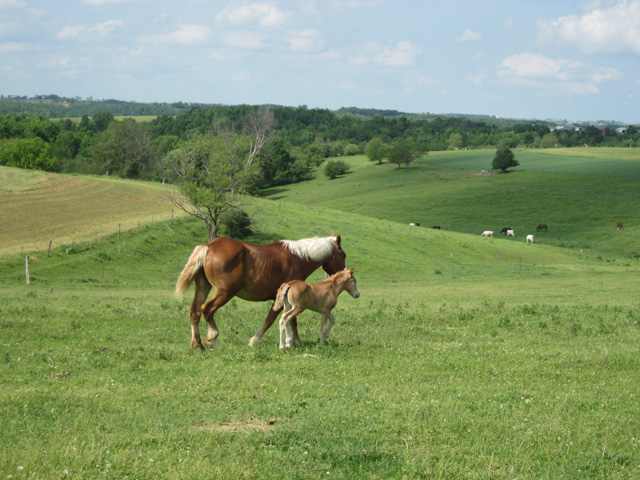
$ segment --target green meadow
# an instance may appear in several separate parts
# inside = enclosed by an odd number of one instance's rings
[[[216,315],[221,334],[213,351],[190,350],[189,299],[177,300],[172,295],[176,279],[194,245],[205,243],[206,231],[198,222],[177,216],[138,224],[117,235],[110,224],[98,235],[83,241],[54,239],[53,248],[12,249],[0,257],[0,475],[11,479],[158,478],[222,478],[631,479],[640,477],[640,342],[638,178],[531,169],[517,152],[521,167],[506,175],[479,175],[493,156],[482,151],[468,167],[446,163],[477,152],[432,153],[408,169],[371,164],[363,157],[347,158],[353,172],[331,181],[318,172],[316,180],[267,191],[262,198],[248,199],[247,208],[255,217],[253,243],[341,233],[348,264],[355,268],[361,298],[342,296],[334,312],[338,319],[326,346],[318,347],[319,317],[307,311],[298,319],[304,346],[280,352],[277,327],[271,328],[255,348],[247,342],[263,321],[269,305],[233,300]],[[42,196],[38,174],[0,168],[0,175],[10,178],[0,195],[23,192]],[[32,209],[28,212],[51,224],[65,208],[61,201],[58,210]],[[135,200],[146,185],[122,182]],[[640,159],[619,158],[614,150],[603,161],[637,163]],[[498,233],[504,225],[516,229],[516,238],[506,238]],[[537,154],[540,162],[562,162],[564,157]],[[25,282],[25,255],[29,256],[30,285]],[[29,235],[19,222],[10,235]],[[549,232],[534,232],[538,223],[548,223]],[[486,228],[495,230],[495,238],[479,237]],[[537,235],[533,245],[523,241],[528,232]],[[309,279],[317,282],[323,275],[316,271]],[[126,201],[129,192],[123,186],[119,194]],[[70,176],[88,182],[104,180]]]

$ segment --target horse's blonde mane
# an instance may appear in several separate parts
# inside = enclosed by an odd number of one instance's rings
[[[297,240],[283,240],[282,242],[284,247],[288,249],[293,254],[304,259],[309,259],[315,262],[323,262],[333,255],[334,249],[334,245],[336,241],[336,237],[330,237],[320,238],[316,237]]]

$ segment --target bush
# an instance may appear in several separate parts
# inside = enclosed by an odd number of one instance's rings
[[[224,231],[227,236],[237,239],[241,239],[245,238],[253,233],[251,229],[252,221],[251,217],[243,210],[239,210],[233,215],[223,220]]]
[[[347,163],[341,160],[330,160],[325,164],[324,171],[325,175],[327,175],[330,179],[334,179],[341,175],[343,175],[349,172],[349,167]]]

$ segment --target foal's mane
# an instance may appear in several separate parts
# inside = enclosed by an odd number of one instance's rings
[[[315,237],[297,240],[282,240],[282,245],[293,254],[304,259],[309,259],[315,262],[323,262],[333,255],[336,237],[330,237],[321,238]]]

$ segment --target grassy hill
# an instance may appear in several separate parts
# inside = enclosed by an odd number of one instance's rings
[[[322,179],[268,192],[269,197],[253,199],[247,207],[257,218],[253,242],[341,233],[349,265],[354,267],[362,298],[341,297],[335,312],[337,321],[327,346],[317,347],[319,319],[306,311],[299,320],[303,346],[284,353],[277,349],[277,328],[271,328],[256,348],[246,344],[265,317],[267,305],[233,300],[215,317],[222,333],[214,351],[190,350],[189,301],[172,298],[174,282],[194,245],[205,242],[206,230],[196,221],[181,219],[143,224],[124,232],[73,244],[54,243],[53,252],[30,252],[31,286],[24,283],[25,258],[16,251],[0,256],[0,407],[0,473],[13,478],[412,478],[509,478],[626,479],[640,476],[637,386],[640,382],[638,281],[640,277],[633,212],[615,201],[627,201],[631,180],[598,177],[601,183],[612,182],[613,194],[598,190],[601,205],[591,200],[598,181],[580,190],[578,178],[563,184],[544,172],[518,172],[488,177],[428,164],[400,170],[354,158],[351,174],[334,181]],[[586,214],[572,216],[567,230],[555,225],[532,246],[523,241],[541,182],[548,185],[550,215],[567,204],[581,205]],[[504,223],[482,198],[492,193],[517,230],[517,239],[481,238],[477,230]],[[10,192],[32,192],[43,198],[40,176],[12,171]],[[591,219],[618,207],[629,225],[621,231]],[[136,198],[148,185],[114,181],[123,198]],[[409,227],[408,222],[441,223],[444,230]],[[61,211],[41,205],[28,211],[55,217]],[[66,181],[108,182],[113,180],[70,177]],[[90,193],[70,203],[89,202]]]
[[[265,193],[266,198],[312,204],[405,224],[416,222],[428,227],[438,225],[445,230],[478,235],[485,230],[493,230],[497,233],[505,226],[515,228],[517,241],[524,241],[526,234],[535,234],[538,242],[570,249],[620,257],[636,258],[640,256],[640,248],[637,241],[640,212],[634,207],[640,199],[638,188],[640,177],[640,153],[616,161],[618,149],[611,149],[608,160],[584,158],[579,170],[575,163],[577,157],[561,157],[533,152],[523,152],[516,155],[522,166],[507,175],[480,175],[481,170],[489,168],[495,151],[433,153],[407,169],[398,169],[392,165],[372,165],[364,156],[348,159],[354,172],[332,181],[320,174],[318,179],[283,189],[275,188]],[[628,175],[598,175],[589,171],[599,169],[602,162],[627,166]],[[575,169],[573,173],[554,173],[565,160]],[[549,225],[549,232],[536,234],[536,226],[541,223]],[[625,232],[616,231],[616,221],[623,221]]]
[[[166,197],[167,187],[152,183],[134,182],[104,177],[88,177],[31,171],[8,167],[0,167],[0,254],[5,253],[45,249],[51,239],[55,245],[90,239],[128,229],[137,228],[139,221],[143,224],[171,218],[173,206]]]

